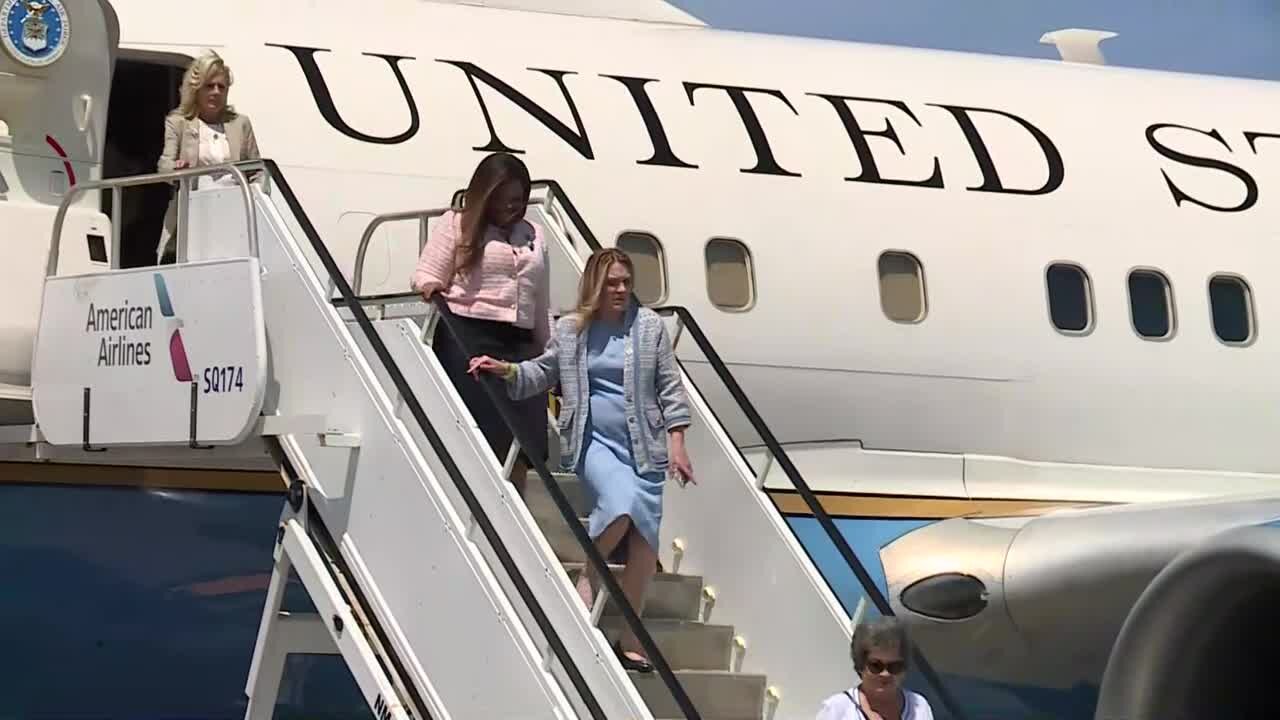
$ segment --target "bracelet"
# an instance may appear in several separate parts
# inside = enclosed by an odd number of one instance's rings
[[[509,362],[507,365],[507,369],[503,376],[505,380],[509,381],[516,378],[518,371],[518,364]]]

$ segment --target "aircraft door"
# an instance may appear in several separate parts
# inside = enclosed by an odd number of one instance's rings
[[[0,150],[6,165],[5,182],[10,201],[21,195],[41,203],[57,205],[65,188],[77,181],[90,180],[102,160],[111,76],[119,35],[114,11],[106,0],[1,0],[3,28],[0,56],[0,118],[9,128]],[[97,198],[87,198],[84,206],[93,206]]]
[[[0,383],[20,386],[29,383],[31,352],[54,219],[59,204],[70,186],[96,179],[100,171],[112,71],[119,35],[115,12],[106,0],[0,0],[0,227],[4,228],[5,262],[0,264],[0,299],[6,314],[0,325]],[[63,274],[104,269],[110,261],[110,224],[99,211],[96,192],[79,197],[65,219],[57,271]]]

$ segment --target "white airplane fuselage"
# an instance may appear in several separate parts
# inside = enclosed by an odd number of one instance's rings
[[[726,32],[702,27],[400,0],[370,6],[295,0],[231,0],[194,20],[189,6],[148,0],[113,0],[120,31],[118,60],[179,67],[207,47],[217,50],[235,71],[230,101],[251,118],[262,154],[278,162],[337,261],[350,270],[362,232],[376,214],[447,205],[483,156],[498,149],[520,154],[535,177],[558,180],[604,245],[633,232],[660,242],[664,288],[659,303],[688,306],[807,479],[835,515],[909,524],[855,548],[873,554],[921,523],[961,515],[1027,515],[1062,504],[1181,500],[1280,488],[1280,454],[1272,440],[1280,397],[1273,375],[1280,348],[1269,321],[1280,316],[1280,283],[1273,246],[1280,228],[1280,83]],[[725,310],[709,298],[706,243],[715,237],[736,240],[750,250],[750,303]],[[886,251],[917,258],[925,294],[922,318],[895,322],[883,308],[878,264]],[[1083,332],[1060,332],[1050,318],[1045,270],[1056,263],[1076,264],[1088,274],[1089,323]],[[372,247],[361,283],[364,294],[405,291],[418,246],[408,229]],[[1163,338],[1140,337],[1131,312],[1129,277],[1134,269],[1158,271],[1169,282],[1170,332]],[[1238,278],[1248,286],[1250,333],[1245,342],[1224,342],[1215,332],[1209,282],[1218,275]],[[1096,683],[1099,660],[1092,655],[1077,668],[1049,670],[1026,681],[1043,687]],[[898,589],[911,578],[899,567],[876,568],[880,581]],[[738,440],[754,442],[735,410],[720,414]],[[158,122],[113,106],[110,123]],[[996,681],[1017,674],[995,664],[980,675]],[[790,485],[771,475],[766,485],[786,501]],[[29,366],[0,370],[17,385]],[[728,400],[710,380],[703,394]],[[881,496],[881,505],[856,505],[863,496]]]
[[[1272,83],[744,34],[707,29],[416,2],[388,3],[353,17],[348,4],[233,3],[226,23],[191,23],[172,5],[119,1],[122,55],[215,47],[235,69],[232,103],[252,117],[263,153],[282,164],[334,254],[349,266],[363,225],[373,213],[445,204],[488,150],[518,150],[535,176],[559,179],[605,245],[625,232],[647,232],[662,243],[667,290],[661,301],[691,308],[784,442],[860,441],[862,448],[984,456],[1034,463],[1048,495],[1027,484],[1033,497],[1059,497],[1080,465],[1146,469],[1123,476],[1113,489],[1179,484],[1179,472],[1276,474],[1280,459],[1269,440],[1279,398],[1269,375],[1278,351],[1266,319],[1280,308],[1271,261],[1280,205],[1280,133],[1273,117],[1280,87]],[[708,300],[705,245],[710,238],[735,238],[750,248],[754,301],[743,311],[720,310]],[[880,305],[876,260],[887,250],[906,251],[921,261],[927,309],[919,323],[894,323]],[[1048,319],[1045,269],[1054,262],[1076,263],[1089,274],[1094,318],[1086,334],[1064,335]],[[1131,321],[1126,279],[1132,268],[1157,268],[1172,290],[1173,336],[1160,342],[1140,338]],[[1255,330],[1250,343],[1231,347],[1214,336],[1208,292],[1209,277],[1222,273],[1242,276],[1251,290]],[[363,283],[366,291],[406,290],[413,244],[373,250]],[[968,494],[985,495],[979,477],[969,479]],[[1272,479],[1242,477],[1242,490]]]

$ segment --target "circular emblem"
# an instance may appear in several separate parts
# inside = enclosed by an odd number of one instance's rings
[[[20,63],[29,67],[45,67],[57,61],[64,53],[69,41],[71,29],[67,12],[61,0],[4,0],[0,6],[0,19],[3,23],[3,34],[0,39],[6,51]]]

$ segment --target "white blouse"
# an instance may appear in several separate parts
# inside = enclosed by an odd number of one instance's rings
[[[855,700],[859,692],[856,688],[833,695],[826,700],[814,720],[866,720],[866,716]],[[928,701],[921,694],[904,690],[902,720],[934,720]]]
[[[206,166],[226,163],[231,160],[231,150],[223,123],[218,123],[211,125],[196,117],[199,132],[198,161],[198,166]],[[215,183],[226,184],[231,178],[229,174],[224,177],[215,178],[208,176],[202,176],[197,183],[197,187],[205,187]]]

